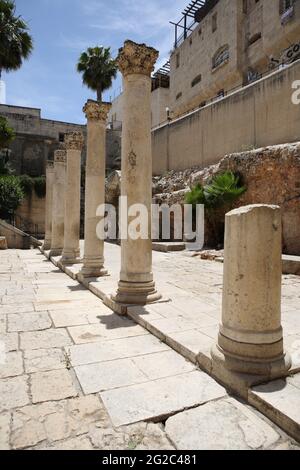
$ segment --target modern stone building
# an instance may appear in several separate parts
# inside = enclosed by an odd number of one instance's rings
[[[152,99],[152,128],[156,127],[165,122],[226,95],[233,90],[240,88],[283,66],[292,62],[300,57],[300,0],[193,0],[187,5],[179,22],[173,23],[175,30],[175,39],[169,62],[153,76]],[[113,104],[111,115],[117,121],[122,121],[121,96]]]
[[[41,110],[36,108],[29,108],[17,106],[5,105],[0,104],[0,115],[6,117],[16,133],[16,138],[12,143],[10,147],[10,154],[9,159],[17,174],[27,174],[31,176],[37,176],[45,174],[46,160],[53,160],[55,150],[59,148],[64,139],[64,134],[71,131],[82,131],[85,136],[87,126],[45,119],[41,118]],[[107,130],[107,167],[114,169],[119,168],[120,160],[120,131]],[[85,160],[85,148],[82,155]]]

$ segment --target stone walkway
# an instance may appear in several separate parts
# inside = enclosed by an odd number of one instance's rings
[[[116,315],[88,290],[60,271],[37,250],[27,251],[9,250],[0,253],[0,449],[200,449],[289,449],[298,447],[283,431],[251,407],[228,395],[225,389],[195,365],[130,319]],[[188,259],[184,254],[170,255],[158,253],[155,257],[159,289],[168,284],[170,296],[181,293],[183,302],[198,290],[200,281],[206,285],[201,292],[209,305],[217,307],[219,301],[220,277],[210,270],[222,270],[221,265],[204,263],[201,280],[195,271],[196,260]],[[170,331],[175,322],[175,333],[192,333],[200,327],[189,328],[183,325],[187,320],[179,313],[176,318],[155,316]],[[206,327],[216,327],[218,319],[208,313],[191,308],[191,325],[202,315],[212,319],[212,324]],[[118,256],[110,255],[110,269],[117,270]],[[118,247],[107,248],[107,256],[117,251]],[[105,279],[108,284],[114,282],[114,276]]]

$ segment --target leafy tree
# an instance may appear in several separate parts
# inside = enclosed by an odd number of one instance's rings
[[[17,176],[0,176],[0,218],[7,219],[11,220],[13,216],[15,211],[18,207],[24,197],[24,194],[21,188],[20,182]]]
[[[113,79],[116,78],[117,70],[117,65],[116,60],[112,59],[110,47],[106,48],[101,46],[95,46],[97,47],[87,49],[87,51],[83,52],[80,57],[77,66],[77,71],[82,74],[83,83],[92,90],[97,92],[97,99],[100,103],[102,100],[102,93],[111,87]]]
[[[7,148],[12,141],[13,141],[15,137],[15,133],[13,129],[9,126],[8,121],[4,117],[0,116],[0,150],[4,148]]]
[[[18,70],[22,65],[24,59],[28,59],[33,49],[33,41],[28,31],[29,29],[27,24],[20,16],[16,16],[16,9],[14,1],[10,0],[0,0],[0,79],[3,70],[9,72],[9,71]]]

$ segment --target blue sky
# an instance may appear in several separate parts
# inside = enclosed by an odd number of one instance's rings
[[[44,118],[80,123],[84,122],[82,107],[87,98],[93,98],[93,92],[83,86],[80,75],[76,72],[75,66],[80,53],[89,46],[102,45],[111,46],[114,56],[122,45],[125,39],[130,39],[156,47],[160,52],[158,66],[163,64],[167,59],[173,44],[174,32],[168,21],[180,20],[181,13],[190,0],[16,0],[17,11],[29,24],[35,47],[31,57],[19,71],[4,75],[7,91],[7,103],[17,105],[41,108]],[[112,89],[105,94],[106,101],[119,92],[121,81],[119,76]]]

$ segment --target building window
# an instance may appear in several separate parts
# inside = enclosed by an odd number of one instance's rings
[[[179,92],[176,96],[176,100],[179,100],[182,96],[182,92]]]
[[[191,87],[193,87],[199,83],[200,83],[202,79],[202,75],[200,74],[198,75],[193,79],[191,83]]]
[[[178,52],[176,55],[176,68],[179,68],[180,66],[180,55]]]
[[[64,140],[65,134],[63,133],[59,133],[59,142],[64,142]]]
[[[214,33],[217,29],[217,13],[215,13],[212,17],[212,32]]]
[[[215,69],[221,65],[225,63],[229,60],[229,46],[227,45],[219,49],[213,58],[212,64],[212,68]]]

